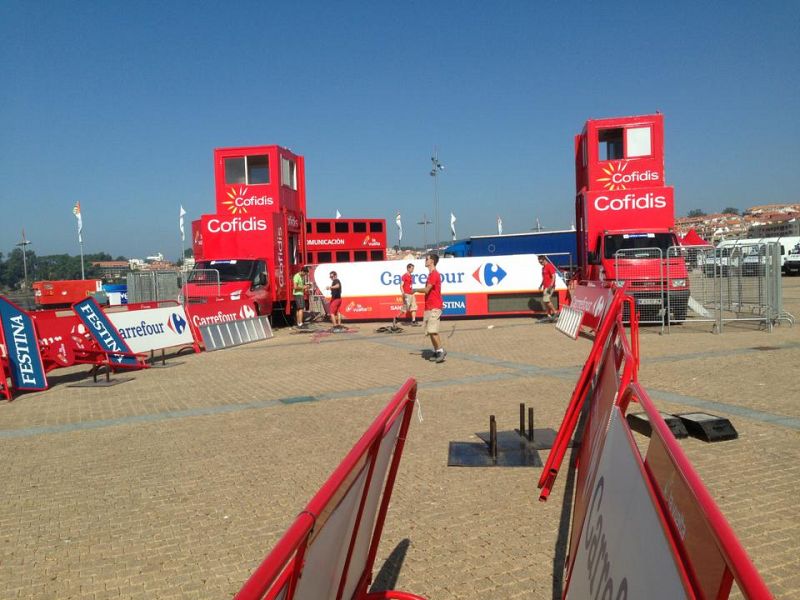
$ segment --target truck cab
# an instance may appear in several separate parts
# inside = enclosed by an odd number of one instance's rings
[[[183,291],[184,301],[188,304],[207,302],[211,298],[223,297],[233,300],[245,300],[253,309],[256,315],[268,315],[272,313],[273,303],[269,288],[267,261],[263,259],[228,259],[216,260],[198,260],[190,273]]]
[[[689,298],[688,273],[680,245],[674,230],[674,206],[673,187],[665,185],[663,154],[663,115],[657,114],[617,118],[589,120],[575,140],[577,252],[579,279],[613,281],[620,285],[628,281],[630,291],[639,306],[659,306],[668,320],[670,311],[675,320],[684,320]]]

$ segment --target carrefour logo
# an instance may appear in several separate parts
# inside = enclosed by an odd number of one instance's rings
[[[250,207],[257,207],[272,206],[274,202],[273,198],[265,195],[261,196],[247,195],[249,189],[245,186],[232,186],[226,195],[231,199],[222,202],[232,214],[243,214],[249,212],[246,210]]]
[[[179,314],[173,313],[168,320],[167,325],[172,331],[180,335],[185,329],[187,325],[186,320],[182,318]]]
[[[474,279],[480,283],[488,287],[491,287],[498,284],[506,277],[507,273],[499,265],[492,263],[485,263],[479,267],[473,274]]]
[[[629,164],[628,161],[620,161],[616,163],[612,162],[602,169],[606,176],[598,178],[597,181],[602,184],[609,191],[623,190],[627,189],[626,184],[630,184],[636,182],[645,182],[656,181],[660,178],[658,171],[650,171],[652,170],[626,172]]]

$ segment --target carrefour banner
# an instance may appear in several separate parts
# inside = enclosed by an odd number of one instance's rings
[[[3,334],[0,338],[5,338],[7,356],[10,364],[12,380],[16,389],[25,390],[42,390],[47,388],[47,382],[33,322],[28,314],[5,298],[0,296],[0,325]]]
[[[145,352],[177,346],[191,345],[194,341],[183,306],[170,306],[159,308],[118,312],[111,312],[106,315],[119,333],[122,339],[126,342],[133,352]]]
[[[133,367],[138,366],[137,358],[114,353],[119,352],[132,353],[131,349],[94,299],[88,297],[82,301],[74,304],[72,308],[87,329],[101,348],[110,354],[113,361],[118,364]]]
[[[484,257],[440,258],[437,269],[441,275],[443,296],[454,295],[453,302],[458,303],[460,295],[469,294],[504,293],[521,292],[539,289],[542,282],[542,268],[535,254]],[[406,272],[406,267],[409,262],[415,266],[412,276],[414,289],[426,286],[428,272],[423,260],[405,261],[404,260],[349,263],[326,263],[318,265],[314,272],[314,281],[321,292],[326,295],[331,294],[324,289],[330,285],[330,272],[335,270],[341,282],[344,298],[394,295],[398,294],[402,277]],[[566,289],[563,279],[557,275],[555,289]]]

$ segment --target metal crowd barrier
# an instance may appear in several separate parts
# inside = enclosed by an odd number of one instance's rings
[[[415,379],[408,379],[363,435],[237,594],[236,600],[317,600],[331,598],[344,598],[358,600],[425,600],[410,593],[391,591],[368,593],[373,568],[416,398],[417,386]]]
[[[618,288],[607,312],[596,333],[594,343],[574,391],[539,483],[541,501],[547,499],[573,434],[577,443],[575,493],[563,593],[563,598],[648,598],[652,600],[673,600],[677,598],[729,598],[735,582],[740,597],[757,600],[773,597],[717,506],[638,379],[638,325],[632,299]],[[653,430],[646,445],[636,440],[624,415],[632,401],[644,409]],[[622,317],[625,304],[630,312],[630,339]],[[577,431],[582,416],[583,426]]]
[[[126,277],[128,302],[133,303],[149,302],[167,300],[178,300],[180,292],[180,283],[181,273],[174,271],[133,271],[128,273]]]
[[[689,322],[710,322],[716,332],[722,333],[725,323],[750,321],[769,331],[780,321],[793,323],[794,317],[783,310],[780,246],[776,243],[759,243],[717,248],[710,246],[672,246],[665,252],[658,248],[625,249],[615,253],[616,284],[627,284],[629,292],[635,299],[640,324],[659,325],[669,331],[673,325]],[[623,319],[630,319],[626,308]],[[679,282],[686,282],[684,287],[675,286]],[[636,259],[651,259],[639,263]]]

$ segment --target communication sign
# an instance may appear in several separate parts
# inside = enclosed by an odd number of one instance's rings
[[[138,360],[133,356],[128,356],[114,353],[132,353],[131,349],[123,338],[94,299],[88,298],[73,305],[74,311],[100,347],[110,354],[111,361],[122,366],[134,367],[138,366]]]
[[[7,355],[11,370],[11,375],[15,389],[35,391],[47,389],[47,381],[39,349],[38,342],[33,321],[27,313],[5,298],[0,297],[0,323],[7,348]]]

